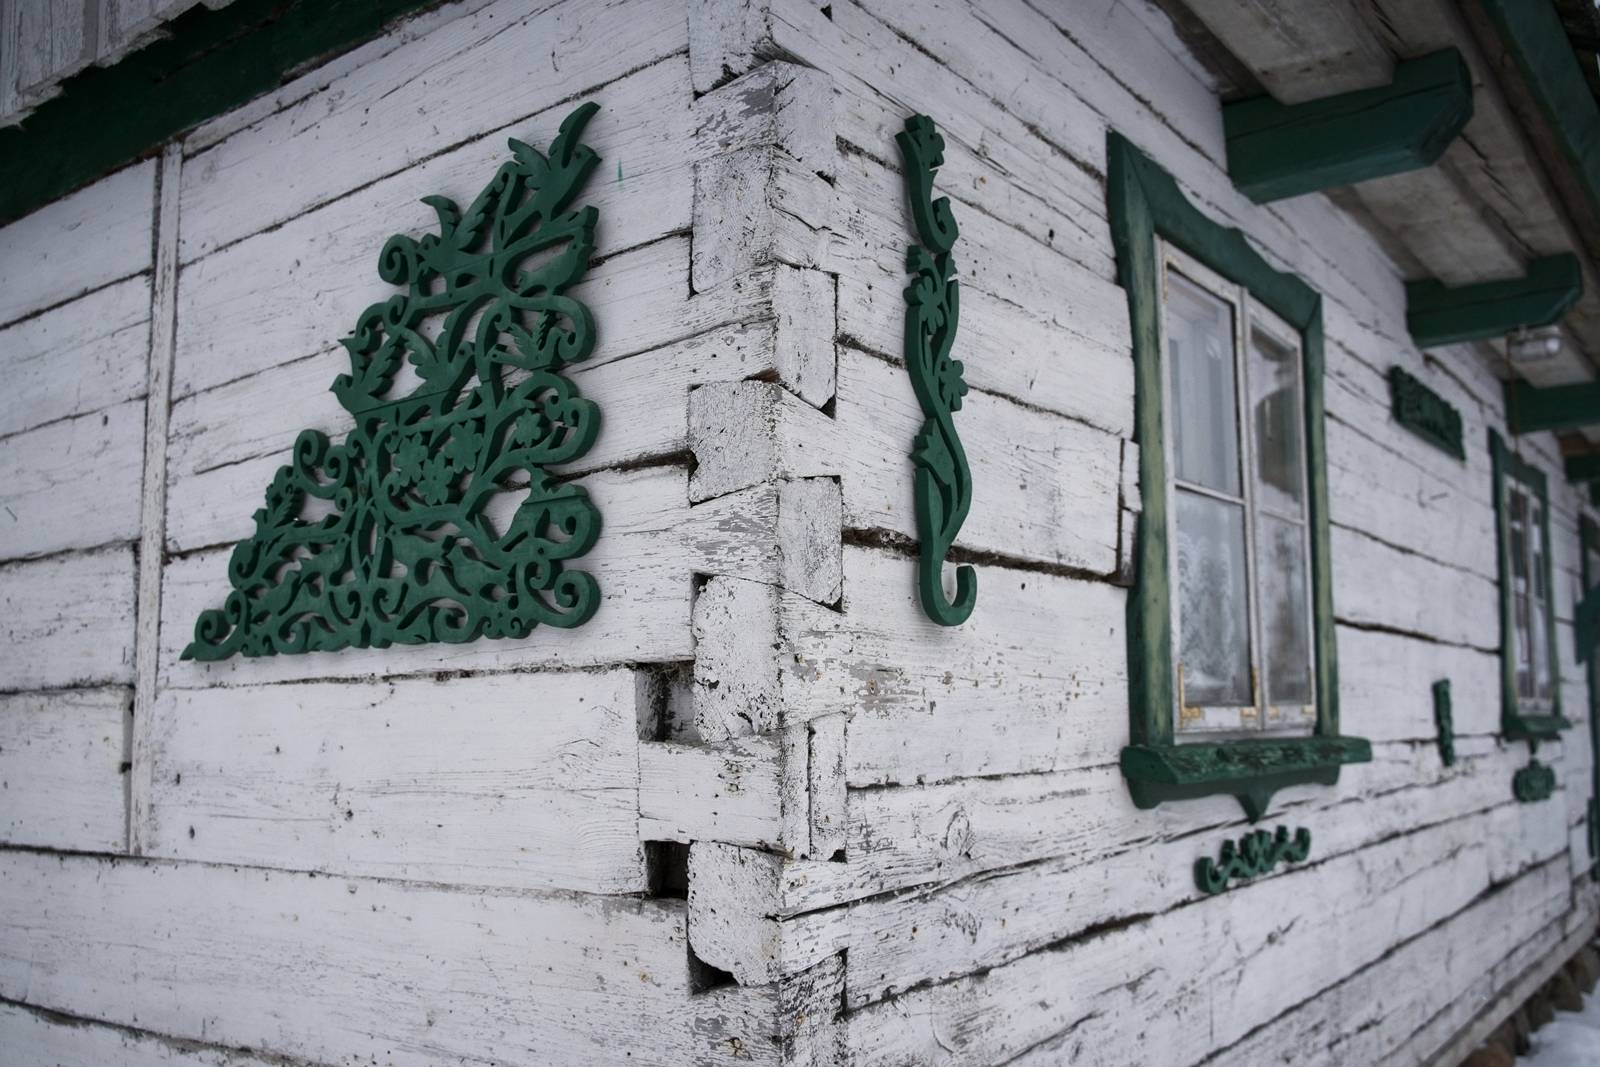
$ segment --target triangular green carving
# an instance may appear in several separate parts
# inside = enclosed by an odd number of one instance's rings
[[[538,624],[572,628],[590,619],[599,604],[594,576],[563,565],[591,549],[600,531],[600,514],[582,487],[554,480],[547,468],[582,457],[597,437],[601,412],[559,372],[591,355],[595,326],[589,308],[563,293],[582,276],[593,252],[597,209],[566,210],[599,159],[578,137],[598,106],[587,102],[565,118],[547,157],[521,142],[464,214],[446,197],[424,198],[439,217],[439,235],[391,237],[380,254],[379,274],[406,291],[368,308],[344,343],[352,366],[331,388],[357,424],[337,446],[318,430],[303,431],[255,515],[256,533],[236,546],[228,567],[233,589],[221,609],[202,612],[183,657],[203,660],[409,644],[526,637]]]

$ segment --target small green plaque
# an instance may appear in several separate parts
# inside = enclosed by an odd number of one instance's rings
[[[1454,457],[1464,460],[1463,421],[1459,411],[1418,379],[1399,366],[1392,366],[1388,374],[1393,415],[1397,422]]]
[[[1297,863],[1306,860],[1311,848],[1311,831],[1303,827],[1296,830],[1292,838],[1287,827],[1279,826],[1275,832],[1260,830],[1251,831],[1238,840],[1225,841],[1216,860],[1206,857],[1197,861],[1194,871],[1197,888],[1208,895],[1217,894],[1229,887],[1230,883],[1252,879],[1271,871],[1280,863]]]

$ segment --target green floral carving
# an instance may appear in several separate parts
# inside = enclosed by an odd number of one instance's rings
[[[601,412],[559,372],[594,350],[594,322],[588,307],[563,293],[582,276],[594,249],[597,208],[567,209],[599,159],[578,137],[598,106],[588,102],[567,115],[547,157],[513,138],[508,160],[464,213],[446,197],[425,197],[439,218],[439,235],[391,237],[378,259],[381,278],[406,290],[365,310],[345,345],[352,365],[331,387],[356,424],[337,446],[317,430],[303,431],[255,515],[256,532],[236,546],[227,569],[233,588],[221,609],[202,612],[184,657],[203,660],[409,644],[526,637],[538,624],[572,628],[590,619],[599,604],[598,585],[591,574],[563,566],[594,546],[601,516],[583,488],[554,480],[547,468],[582,457],[598,435]]]
[[[907,270],[915,276],[905,290],[906,310],[904,357],[925,420],[913,444],[915,508],[920,546],[918,589],[925,612],[940,625],[959,625],[969,617],[975,604],[977,576],[971,565],[957,568],[955,600],[946,599],[942,575],[944,561],[970,509],[972,494],[971,472],[952,419],[968,389],[963,377],[963,363],[950,357],[959,321],[959,289],[951,250],[959,234],[947,198],[931,199],[934,172],[943,164],[943,141],[930,117],[918,115],[906,120],[904,131],[895,136],[903,157],[912,214],[919,241],[908,248]]]
[[[1230,840],[1223,843],[1217,860],[1206,857],[1197,861],[1194,869],[1196,886],[1207,895],[1221,893],[1231,882],[1252,879],[1269,872],[1281,862],[1299,863],[1308,857],[1311,846],[1311,832],[1305,828],[1298,828],[1291,839],[1287,827],[1279,826],[1273,834],[1265,830],[1252,831],[1237,841]]]

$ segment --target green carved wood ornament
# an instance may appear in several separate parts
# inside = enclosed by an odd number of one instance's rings
[[[1442,679],[1433,683],[1432,692],[1438,747],[1443,765],[1447,767],[1453,766],[1456,761],[1451,684],[1448,679]]]
[[[951,251],[959,233],[947,198],[931,199],[934,173],[943,163],[943,141],[930,117],[919,115],[909,118],[896,138],[903,158],[913,219],[919,243],[908,248],[907,269],[914,277],[904,292],[906,303],[904,359],[925,420],[914,441],[911,457],[915,467],[915,510],[920,545],[918,588],[923,609],[934,622],[949,626],[960,625],[971,615],[978,592],[975,568],[963,564],[956,571],[956,598],[947,600],[943,582],[943,563],[971,507],[972,475],[952,418],[967,390],[961,361],[950,358],[959,320],[959,290]]]
[[[1556,776],[1553,768],[1532,757],[1529,764],[1514,773],[1512,785],[1513,796],[1518,802],[1531,803],[1547,800],[1553,793],[1556,785]]]
[[[204,660],[409,644],[526,637],[538,624],[574,628],[591,618],[600,603],[594,576],[564,565],[592,548],[600,532],[601,515],[582,487],[554,479],[548,468],[582,457],[599,434],[600,412],[560,371],[590,355],[595,343],[593,316],[586,306],[564,292],[582,276],[593,253],[597,208],[568,209],[599,157],[578,139],[598,105],[588,102],[566,116],[547,156],[513,139],[512,155],[464,213],[445,197],[425,197],[439,218],[439,235],[390,237],[379,258],[379,275],[406,290],[367,308],[344,344],[352,365],[331,387],[356,424],[337,445],[315,429],[303,431],[255,515],[256,532],[235,547],[227,570],[233,587],[222,608],[202,612],[183,658]]]
[[[1297,863],[1306,860],[1311,848],[1311,831],[1306,828],[1298,828],[1291,837],[1287,827],[1279,826],[1275,832],[1260,830],[1251,831],[1239,839],[1224,841],[1216,861],[1206,856],[1196,862],[1194,872],[1197,888],[1209,895],[1220,893],[1233,882],[1253,879],[1274,869],[1280,862]]]

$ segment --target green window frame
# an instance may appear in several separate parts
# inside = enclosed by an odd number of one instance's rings
[[[1121,767],[1136,805],[1147,809],[1163,802],[1218,794],[1236,796],[1251,822],[1263,817],[1276,790],[1300,783],[1334,784],[1343,765],[1372,759],[1368,740],[1340,735],[1330,560],[1323,399],[1324,356],[1321,296],[1297,276],[1275,270],[1249,245],[1241,232],[1208,219],[1186,199],[1171,176],[1114,130],[1107,141],[1109,210],[1119,278],[1129,304],[1135,371],[1135,436],[1139,444],[1142,511],[1139,522],[1135,577],[1128,603],[1130,742],[1121,753]],[[1315,719],[1308,735],[1180,741],[1176,731],[1177,703],[1169,530],[1169,484],[1165,430],[1162,278],[1165,245],[1236,286],[1298,335],[1301,353],[1302,428],[1306,517],[1309,545]]]
[[[1493,429],[1489,435],[1493,469],[1498,555],[1502,690],[1502,733],[1507,739],[1535,741],[1554,737],[1571,724],[1562,714],[1559,660],[1556,638],[1548,488],[1545,472],[1521,459]],[[1549,698],[1540,698],[1537,693],[1539,664],[1542,659],[1548,672]],[[1518,663],[1526,663],[1535,693],[1525,694]],[[1526,618],[1527,626],[1519,627],[1518,618]]]

